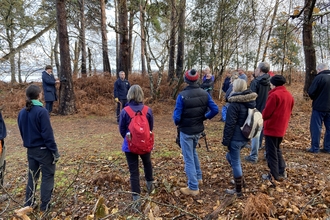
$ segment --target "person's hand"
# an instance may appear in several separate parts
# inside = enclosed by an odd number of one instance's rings
[[[53,152],[53,157],[54,161],[53,159],[53,164],[56,164],[58,161],[60,157],[60,155],[58,151],[54,151],[56,152]]]
[[[60,81],[58,79],[54,82],[56,83],[60,83]]]
[[[115,98],[115,102],[119,102],[119,99],[117,98]]]

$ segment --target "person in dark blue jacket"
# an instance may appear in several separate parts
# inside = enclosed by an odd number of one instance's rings
[[[330,153],[330,71],[327,64],[321,62],[316,69],[318,74],[313,81],[308,91],[309,97],[313,100],[312,105],[312,112],[310,122],[311,143],[311,147],[307,149],[308,152],[313,153],[317,153],[321,152],[326,153]],[[322,126],[323,122],[324,123],[326,131],[324,136],[323,147],[320,151],[320,141]]]
[[[256,104],[256,100],[257,94],[248,89],[245,79],[236,79],[233,83],[233,92],[228,100],[230,104],[227,111],[227,118],[223,132],[223,137],[222,144],[228,147],[229,152],[226,154],[226,158],[231,166],[235,182],[235,190],[226,189],[226,193],[231,194],[237,194],[237,196],[242,196],[243,173],[241,165],[240,152],[243,147],[247,144],[248,140],[243,134],[240,127],[243,125],[248,115],[248,108],[255,108]]]
[[[52,72],[52,66],[48,65],[47,65],[45,69],[46,70],[42,72],[42,79],[44,95],[44,99],[46,104],[46,109],[48,110],[49,114],[51,114],[53,109],[53,102],[58,100],[57,99],[56,88],[56,83],[59,83],[59,80],[56,80]]]
[[[120,71],[119,74],[119,78],[115,81],[114,86],[114,96],[115,100],[117,103],[116,115],[117,117],[117,123],[119,123],[119,118],[120,110],[126,106],[127,102],[127,96],[130,85],[129,81],[126,79],[125,78],[125,73],[124,71]]]
[[[48,210],[54,185],[55,165],[59,158],[58,148],[54,138],[53,130],[50,122],[50,118],[47,110],[43,108],[43,104],[39,101],[41,98],[41,88],[33,84],[26,89],[26,107],[19,112],[18,119],[18,126],[23,142],[23,146],[27,148],[28,170],[28,181],[26,189],[26,193],[25,206],[36,206],[35,197],[35,192],[37,188],[37,184],[41,170],[42,176],[40,189],[41,199],[40,211],[44,212]]]
[[[173,114],[173,121],[178,128],[180,133],[180,144],[185,164],[185,172],[188,180],[187,184],[188,186],[180,189],[182,194],[195,196],[199,194],[199,187],[202,183],[202,173],[196,147],[201,134],[204,130],[204,120],[213,118],[219,111],[218,107],[209,94],[196,83],[200,76],[194,68],[185,72],[184,79],[188,85],[184,90],[180,92],[176,100],[175,108]]]
[[[120,133],[123,138],[122,150],[125,154],[129,168],[130,174],[130,178],[131,190],[134,194],[132,195],[133,201],[137,201],[140,197],[141,189],[140,190],[139,161],[139,157],[141,158],[143,163],[146,182],[147,188],[148,193],[151,193],[153,186],[153,172],[151,160],[151,153],[140,155],[135,154],[130,152],[127,141],[126,136],[131,119],[128,113],[123,109],[120,114],[119,125],[119,129]],[[142,88],[138,85],[133,85],[128,91],[127,98],[128,102],[127,106],[129,106],[134,112],[141,111],[145,105],[143,104],[144,94]],[[148,106],[148,111],[146,115],[149,125],[150,130],[152,133],[154,122],[152,111]]]
[[[3,185],[4,175],[6,162],[5,159],[6,153],[6,149],[4,143],[4,139],[7,135],[5,123],[3,119],[1,109],[0,110],[0,184]]]

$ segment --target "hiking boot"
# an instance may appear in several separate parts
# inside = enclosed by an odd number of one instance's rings
[[[140,213],[141,209],[141,204],[140,195],[135,194],[131,197],[133,197],[133,202],[131,206],[132,211],[138,213]]]
[[[330,151],[328,151],[324,149],[320,149],[320,152],[325,153],[326,153],[330,154]]]
[[[316,154],[320,152],[317,150],[315,150],[311,148],[307,148],[306,151],[306,152],[311,153],[316,153]]]
[[[246,156],[244,159],[249,162],[253,163],[257,163],[259,161],[256,159],[254,159],[250,156]]]
[[[199,194],[199,189],[195,190],[188,189],[190,188],[188,187],[184,187],[186,188],[182,188],[181,187],[180,192],[185,195],[190,195],[195,196]]]
[[[242,185],[244,184],[244,180],[243,177],[238,177],[240,178],[235,178],[234,181],[235,185],[235,189],[227,189],[226,188],[225,193],[232,195],[235,195],[236,193],[237,197],[239,197],[243,196],[242,189]]]
[[[201,186],[203,185],[203,180],[201,179],[198,180],[198,185]]]
[[[150,194],[151,194],[154,189],[153,181],[147,181],[146,185],[147,187],[147,193]]]

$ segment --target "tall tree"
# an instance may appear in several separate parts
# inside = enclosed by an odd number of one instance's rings
[[[141,57],[140,56],[141,62],[141,66],[142,76],[145,76],[146,74],[147,68],[146,70],[145,53],[145,10],[147,2],[148,1],[140,0],[140,31],[141,31],[140,35],[141,41],[141,53],[140,51]]]
[[[85,12],[84,14],[85,8],[85,4],[84,0],[79,0],[80,16],[80,41],[79,39],[81,50],[81,71],[82,77],[86,77],[87,76],[86,59],[87,54],[86,49],[86,45],[85,28],[86,24],[85,23]]]
[[[173,80],[175,73],[175,61],[176,37],[177,25],[176,0],[170,0],[171,10],[171,28],[170,32],[169,49],[169,60],[168,75],[167,82],[171,82],[171,80]]]
[[[305,66],[306,70],[305,77],[305,82],[303,90],[305,98],[306,97],[308,97],[308,90],[317,73],[316,70],[316,59],[315,50],[313,42],[313,22],[312,15],[316,2],[316,0],[305,0],[305,5],[303,21],[303,43],[305,58]]]
[[[183,71],[184,59],[184,53],[185,33],[185,20],[186,4],[186,0],[180,0],[179,9],[178,28],[178,43],[176,69],[176,77],[178,78],[182,75]]]
[[[127,4],[127,0],[118,0],[118,22],[119,28],[118,26],[119,38],[119,64],[117,73],[118,75],[118,71],[123,71],[128,74],[126,74],[126,78],[128,78],[129,68],[129,48],[128,27],[128,17]]]
[[[108,49],[107,31],[106,28],[106,19],[105,4],[105,0],[100,0],[101,14],[101,28],[102,42],[102,46],[103,64],[103,72],[106,73],[111,74],[110,61],[109,62]]]
[[[59,95],[59,114],[66,115],[72,114],[76,112],[75,100],[73,84],[71,65],[70,57],[69,42],[69,38],[67,28],[66,14],[67,16],[65,5],[67,0],[56,0],[56,5],[57,19],[59,38],[60,56],[61,68],[60,73],[61,71],[61,81]]]

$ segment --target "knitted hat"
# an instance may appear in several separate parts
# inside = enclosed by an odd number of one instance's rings
[[[273,84],[275,86],[281,86],[286,83],[286,79],[281,75],[276,75],[272,76],[270,80],[271,84]]]
[[[199,75],[195,69],[191,69],[191,70],[186,71],[184,75],[184,77],[185,81],[189,83],[189,82],[193,82],[192,83],[197,81],[199,79]]]

